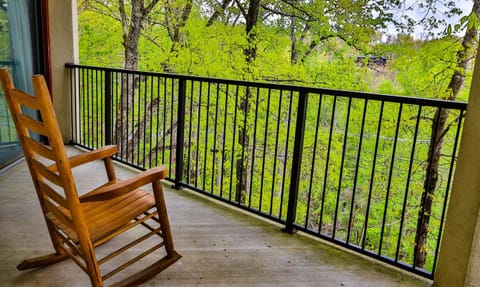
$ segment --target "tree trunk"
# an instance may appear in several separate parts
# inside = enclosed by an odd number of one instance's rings
[[[414,263],[416,267],[423,268],[425,265],[427,257],[427,238],[429,231],[429,225],[433,202],[438,181],[438,170],[440,162],[444,136],[446,134],[448,113],[446,109],[437,108],[432,124],[431,141],[429,150],[428,163],[426,171],[427,176],[424,183],[425,192],[423,193],[418,220],[416,244]],[[465,80],[465,74],[468,68],[468,63],[474,54],[478,35],[478,31],[476,26],[470,25],[466,31],[462,43],[462,47],[457,53],[457,66],[451,78],[445,97],[448,100],[455,100]],[[480,0],[475,0],[471,11],[480,17]]]
[[[298,56],[297,45],[296,32],[296,28],[297,16],[296,18],[295,13],[294,11],[291,17],[290,16],[291,20],[290,34],[291,42],[291,64],[294,65],[298,63]],[[295,9],[296,2],[295,0],[292,0],[292,5]]]
[[[425,191],[423,194],[420,208],[418,225],[417,230],[417,244],[416,249],[415,266],[423,268],[426,262],[427,251],[426,248],[427,238],[430,218],[434,196],[438,180],[438,171],[443,143],[443,134],[442,132],[445,128],[448,115],[447,111],[444,109],[438,108],[435,114],[435,116],[432,122],[431,141],[429,149],[428,164],[426,170],[426,178],[424,184]]]
[[[131,7],[130,20],[125,8],[125,4],[124,0],[118,0],[123,33],[124,57],[124,69],[136,70],[138,66],[138,60],[139,56],[138,49],[138,45],[144,21],[159,0],[152,0],[145,6],[143,0],[135,0],[131,1]],[[120,151],[120,157],[126,161],[130,156],[134,158],[134,147],[139,144],[135,140],[135,126],[134,121],[130,121],[128,117],[130,109],[133,109],[134,103],[134,97],[137,84],[139,79],[133,76],[124,74],[122,77],[122,85],[121,98],[116,113],[116,126],[115,139]]]
[[[246,57],[246,61],[249,66],[252,62],[256,59],[257,47],[256,41],[257,33],[255,29],[258,21],[260,4],[260,0],[253,0],[249,2],[248,12],[245,16],[246,20],[246,33],[248,45],[244,50],[244,53]]]
[[[245,199],[247,194],[247,179],[248,155],[249,139],[247,122],[245,119],[244,122],[239,125],[238,142],[242,149],[237,155],[236,164],[236,190],[235,201],[242,204],[245,203]],[[240,101],[237,107],[242,114],[247,118],[250,108],[249,100],[251,96],[251,91],[247,87],[246,93],[240,97]]]
[[[237,203],[244,204],[247,193],[247,177],[249,137],[249,130],[245,119],[239,126],[238,143],[242,148],[240,153],[236,157],[236,188],[235,199]],[[258,21],[260,4],[260,0],[253,0],[249,2],[248,12],[244,16],[246,20],[246,35],[248,44],[244,49],[244,53],[247,65],[247,69],[246,73],[250,73],[250,65],[255,61],[257,49],[256,38],[257,34],[255,28]],[[246,119],[250,108],[251,91],[248,87],[244,95],[240,95],[240,99],[237,107],[239,111],[244,117]],[[243,11],[242,7],[239,8]]]

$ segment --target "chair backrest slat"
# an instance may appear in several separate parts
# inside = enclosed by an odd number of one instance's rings
[[[64,197],[63,197],[58,193],[51,187],[46,183],[43,181],[39,181],[39,186],[43,193],[50,199],[54,201],[64,208],[68,209],[68,206],[66,201]]]
[[[34,119],[30,116],[25,114],[19,114],[18,113],[17,118],[22,127],[39,135],[46,136],[48,135],[48,132],[44,124]],[[30,135],[26,136],[30,138]],[[25,137],[25,135],[22,136]]]
[[[34,170],[40,174],[40,175],[56,185],[60,187],[64,186],[63,180],[62,180],[61,176],[54,172],[53,172],[40,162],[36,159],[31,159],[31,163]],[[41,179],[38,180],[41,181]]]
[[[29,146],[34,152],[47,159],[51,161],[55,161],[55,155],[52,150],[43,144],[32,138],[28,137],[24,138],[25,142],[25,144]]]
[[[49,213],[49,217],[50,215],[51,219],[56,220],[60,222],[66,226],[71,229],[74,229],[74,225],[69,211],[66,209],[60,210],[54,203],[49,200],[45,200],[45,204],[50,212]]]
[[[12,89],[14,92],[15,102],[22,106],[35,110],[40,110],[42,107],[37,97],[29,95],[29,94],[24,92],[20,90]]]

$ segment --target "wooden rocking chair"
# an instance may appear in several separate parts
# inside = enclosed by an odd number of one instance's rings
[[[3,67],[0,71],[0,78],[18,135],[48,229],[55,253],[41,257],[24,260],[16,267],[21,270],[54,264],[67,258],[73,259],[88,275],[93,286],[103,286],[104,281],[153,252],[161,254],[159,260],[136,273],[111,286],[135,286],[151,278],[175,262],[181,257],[174,249],[162,187],[160,181],[167,175],[164,167],[154,168],[139,174],[130,179],[122,180],[117,179],[110,156],[117,152],[117,146],[108,146],[86,153],[71,157],[67,156],[51,101],[50,95],[43,76],[39,75],[32,76],[34,96],[15,89],[7,70]],[[108,182],[101,186],[79,197],[71,169],[80,165],[99,159],[104,161]],[[133,228],[142,228],[146,232],[137,238],[100,259],[96,257],[95,248],[116,236]],[[144,252],[116,267],[102,275],[100,265],[133,247],[144,247],[149,242],[153,247],[148,246]],[[36,120],[22,111],[24,107],[39,111],[41,121]],[[45,145],[34,138],[33,134],[47,137],[49,145]],[[153,194],[138,188],[151,183]]]

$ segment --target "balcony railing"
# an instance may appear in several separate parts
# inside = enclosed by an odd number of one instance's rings
[[[466,103],[293,86],[103,68],[66,64],[71,74],[73,143],[91,149],[107,144],[118,144],[120,149],[116,159],[126,164],[142,169],[163,164],[169,168],[169,178],[177,188],[186,187],[248,211],[283,224],[288,232],[299,230],[428,278],[433,278],[457,150]]]

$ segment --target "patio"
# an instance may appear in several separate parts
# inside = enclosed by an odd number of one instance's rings
[[[166,188],[166,199],[176,249],[184,256],[179,262],[147,282],[144,286],[344,286],[431,286],[431,281],[425,280],[333,246],[303,234],[290,235],[280,231],[281,226],[264,220],[260,218],[210,200],[187,190],[178,191]],[[45,225],[39,209],[25,162],[21,162],[0,174],[0,204],[0,272],[3,286],[87,286],[89,282],[88,277],[70,260],[46,268],[22,272],[17,271],[15,267],[22,259],[47,253],[52,251]],[[79,190],[86,190],[97,182],[103,180],[102,163],[98,162],[75,170]],[[121,178],[135,172],[134,170],[117,165],[117,173]],[[78,153],[79,149],[69,148],[70,153]]]

